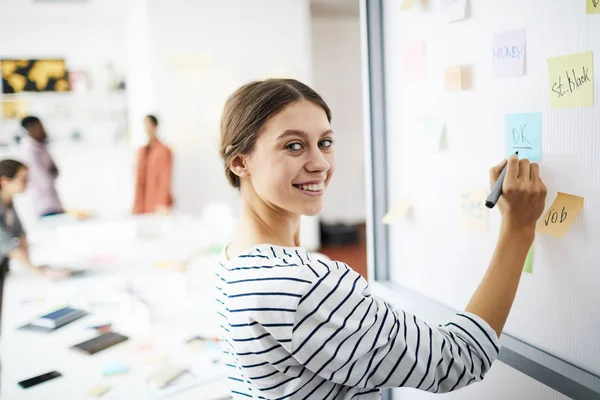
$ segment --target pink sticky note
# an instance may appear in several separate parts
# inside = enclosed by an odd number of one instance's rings
[[[402,65],[404,73],[404,79],[407,81],[423,81],[425,78],[425,42],[417,42],[410,44],[404,48],[402,56]]]

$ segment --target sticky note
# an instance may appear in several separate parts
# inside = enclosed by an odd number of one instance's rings
[[[589,14],[600,13],[600,0],[586,0],[586,13]]]
[[[466,18],[466,6],[467,0],[442,0],[442,11],[444,18],[447,22],[453,22],[462,20]]]
[[[430,116],[421,119],[422,129],[421,139],[424,150],[429,153],[437,152],[440,148],[444,147],[444,120],[440,117],[434,116]]]
[[[551,101],[552,108],[580,107],[594,106],[594,82],[593,59],[593,52],[589,51],[587,52],[577,53],[548,59],[549,80]]]
[[[127,368],[124,364],[120,363],[111,363],[103,365],[102,370],[104,376],[110,376],[122,374],[126,372],[127,372]]]
[[[488,228],[488,211],[485,206],[485,202],[487,197],[487,190],[481,189],[477,189],[473,190],[466,190],[461,193],[460,198],[460,221],[461,229],[465,231],[480,232],[487,232]]]
[[[382,221],[385,224],[391,224],[398,220],[401,217],[407,213],[412,206],[412,202],[409,198],[403,197],[405,198],[400,199],[398,203],[385,215]]]
[[[526,158],[532,161],[541,161],[541,113],[525,113],[523,114],[510,114],[506,115],[505,130],[505,153],[507,157],[514,154],[517,150],[519,153],[519,158]]]
[[[493,75],[496,77],[508,77],[525,75],[525,62],[526,38],[525,29],[523,29],[494,34],[492,55],[493,65]]]
[[[466,66],[456,65],[447,66],[445,72],[445,85],[446,91],[458,91],[470,88],[470,83],[471,73],[470,68]]]
[[[404,0],[402,4],[400,9],[403,11],[404,11],[408,10],[412,8],[416,5],[418,1],[416,0]]]
[[[563,237],[565,233],[569,230],[575,219],[582,209],[584,204],[584,198],[560,192],[558,192],[557,196],[547,212],[538,224],[536,231],[542,233],[559,238]]]
[[[92,388],[87,392],[87,396],[92,397],[100,397],[107,393],[110,389],[110,387],[105,385],[100,384]]]
[[[407,81],[421,81],[425,79],[425,42],[410,43],[404,50],[402,56],[402,64],[404,79]]]
[[[527,255],[524,265],[523,270],[523,272],[528,273],[532,273],[533,267],[533,256],[534,248],[533,244],[532,244]]]

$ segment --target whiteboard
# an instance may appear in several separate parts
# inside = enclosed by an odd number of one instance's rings
[[[505,114],[539,112],[542,117],[542,176],[548,188],[547,210],[559,191],[585,197],[584,208],[567,234],[560,239],[540,234],[536,236],[532,274],[524,274],[504,332],[596,375],[600,375],[600,109],[598,96],[600,73],[600,15],[585,14],[585,0],[471,0],[467,6],[467,19],[452,23],[444,19],[440,0],[432,0],[409,11],[402,11],[398,0],[385,0],[383,4],[385,71],[388,204],[393,205],[405,196],[413,201],[412,210],[389,228],[391,280],[455,309],[463,310],[487,269],[500,230],[500,217],[497,210],[490,211],[488,232],[465,232],[460,229],[460,192],[464,189],[488,189],[488,169],[505,157]],[[553,109],[550,104],[547,58],[593,50],[595,71],[595,101],[593,107]],[[496,79],[492,73],[492,47],[494,34],[518,29],[526,29],[526,47],[525,76]],[[417,82],[404,79],[403,49],[415,42],[425,42],[425,81]],[[446,147],[433,153],[423,149],[420,117],[437,116],[444,118]],[[455,64],[470,66],[472,73],[471,89],[457,92],[445,92],[444,67]]]

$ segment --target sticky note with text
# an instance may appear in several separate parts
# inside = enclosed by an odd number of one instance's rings
[[[584,204],[584,198],[560,192],[558,192],[557,196],[547,212],[538,224],[536,231],[537,232],[560,238],[569,230],[576,218],[583,208]]]
[[[587,52],[577,53],[548,59],[548,68],[551,102],[552,108],[583,107],[594,106],[594,82],[593,59],[593,52],[589,51]]]
[[[520,158],[526,158],[532,161],[541,161],[541,126],[542,120],[541,113],[524,113],[522,114],[507,114],[505,125],[505,144],[506,142],[505,153],[507,158],[518,151]]]
[[[524,29],[494,34],[492,55],[493,59],[493,75],[496,77],[511,77],[524,75],[525,72],[526,36]]]
[[[591,14],[600,13],[600,0],[586,0],[586,12],[587,14]]]

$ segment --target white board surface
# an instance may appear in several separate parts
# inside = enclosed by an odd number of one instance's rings
[[[567,234],[560,239],[538,234],[535,243],[533,274],[523,274],[513,309],[504,332],[600,376],[600,165],[600,96],[600,15],[585,14],[585,0],[501,0],[470,0],[467,5],[467,19],[449,24],[443,17],[440,0],[429,0],[428,6],[402,13],[397,1],[387,0],[384,9],[384,27],[389,201],[391,205],[403,197],[411,197],[413,205],[411,212],[390,227],[390,260],[392,280],[456,309],[463,309],[480,281],[490,261],[500,226],[498,210],[490,212],[488,232],[462,232],[459,212],[460,193],[465,189],[488,189],[488,169],[505,156],[505,114],[540,112],[542,117],[542,142],[541,171],[549,192],[547,202],[548,208],[559,191],[585,197],[584,208]],[[551,109],[547,58],[593,50],[596,76],[594,107]],[[497,78],[493,73],[492,50],[495,33],[526,29],[525,75]],[[425,80],[413,82],[404,75],[403,49],[416,42],[425,42]],[[445,120],[445,148],[432,153],[425,150],[419,119],[434,116]],[[458,64],[470,67],[472,74],[471,89],[453,92],[445,92],[445,67]]]

